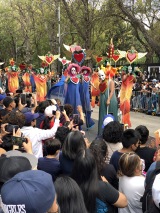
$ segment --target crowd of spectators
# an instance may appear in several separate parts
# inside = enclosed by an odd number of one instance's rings
[[[78,119],[74,117],[72,105],[66,104],[61,109],[61,101],[52,99],[37,103],[35,95],[29,95],[27,104],[22,104],[20,96],[13,97],[0,95],[1,102],[0,119],[1,123],[0,144],[0,212],[39,213],[56,213],[60,212],[65,213],[108,213],[143,213],[141,199],[145,191],[145,178],[150,168],[154,169],[155,160],[159,160],[160,153],[154,148],[148,147],[147,142],[149,132],[146,126],[140,125],[133,129],[128,129],[124,130],[124,125],[116,121],[104,122],[102,135],[96,138],[92,141],[89,141],[81,127],[85,123],[82,107],[78,106]],[[154,203],[159,207],[160,199]]]

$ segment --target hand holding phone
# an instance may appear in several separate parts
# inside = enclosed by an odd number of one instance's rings
[[[59,108],[62,113],[64,110],[64,106],[62,105],[60,105]]]
[[[12,136],[12,144],[18,146],[19,146],[20,149],[23,145],[23,142],[27,143],[27,138],[22,137]]]
[[[22,94],[20,95],[21,99],[21,104],[24,105],[26,104],[26,94]]]
[[[74,125],[78,125],[79,121],[79,115],[77,114],[73,114],[73,123]]]

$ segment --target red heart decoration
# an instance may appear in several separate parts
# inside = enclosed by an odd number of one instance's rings
[[[105,82],[103,82],[99,84],[99,88],[102,94],[103,93],[106,91],[107,87],[107,83]]]
[[[82,53],[74,53],[73,57],[77,60],[76,61],[80,62],[79,63],[83,60],[84,56],[84,54]]]
[[[126,57],[129,62],[131,63],[137,59],[137,53],[133,53],[127,52],[127,53]]]
[[[96,60],[98,63],[103,60],[103,57],[96,57]]]
[[[53,62],[54,58],[53,56],[46,56],[45,59],[48,64],[51,64]]]
[[[65,65],[67,61],[66,60],[62,60],[62,64]]]
[[[116,62],[120,59],[120,55],[117,55],[113,54],[112,57],[112,59]]]

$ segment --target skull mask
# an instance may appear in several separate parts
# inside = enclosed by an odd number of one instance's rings
[[[98,71],[99,79],[104,80],[105,80],[106,77],[104,71],[102,70],[100,70]]]
[[[43,74],[44,73],[44,69],[42,68],[40,68],[40,73]]]
[[[76,75],[77,74],[76,69],[77,68],[73,67],[71,69],[71,73],[72,75]]]

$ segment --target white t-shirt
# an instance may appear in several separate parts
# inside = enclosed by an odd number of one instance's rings
[[[128,206],[124,208],[119,208],[118,211],[120,213],[142,213],[142,202],[140,202],[140,200],[144,193],[144,187],[145,177],[143,176],[137,176],[131,177],[123,176],[119,178],[119,191],[125,194],[127,198],[128,202]]]

